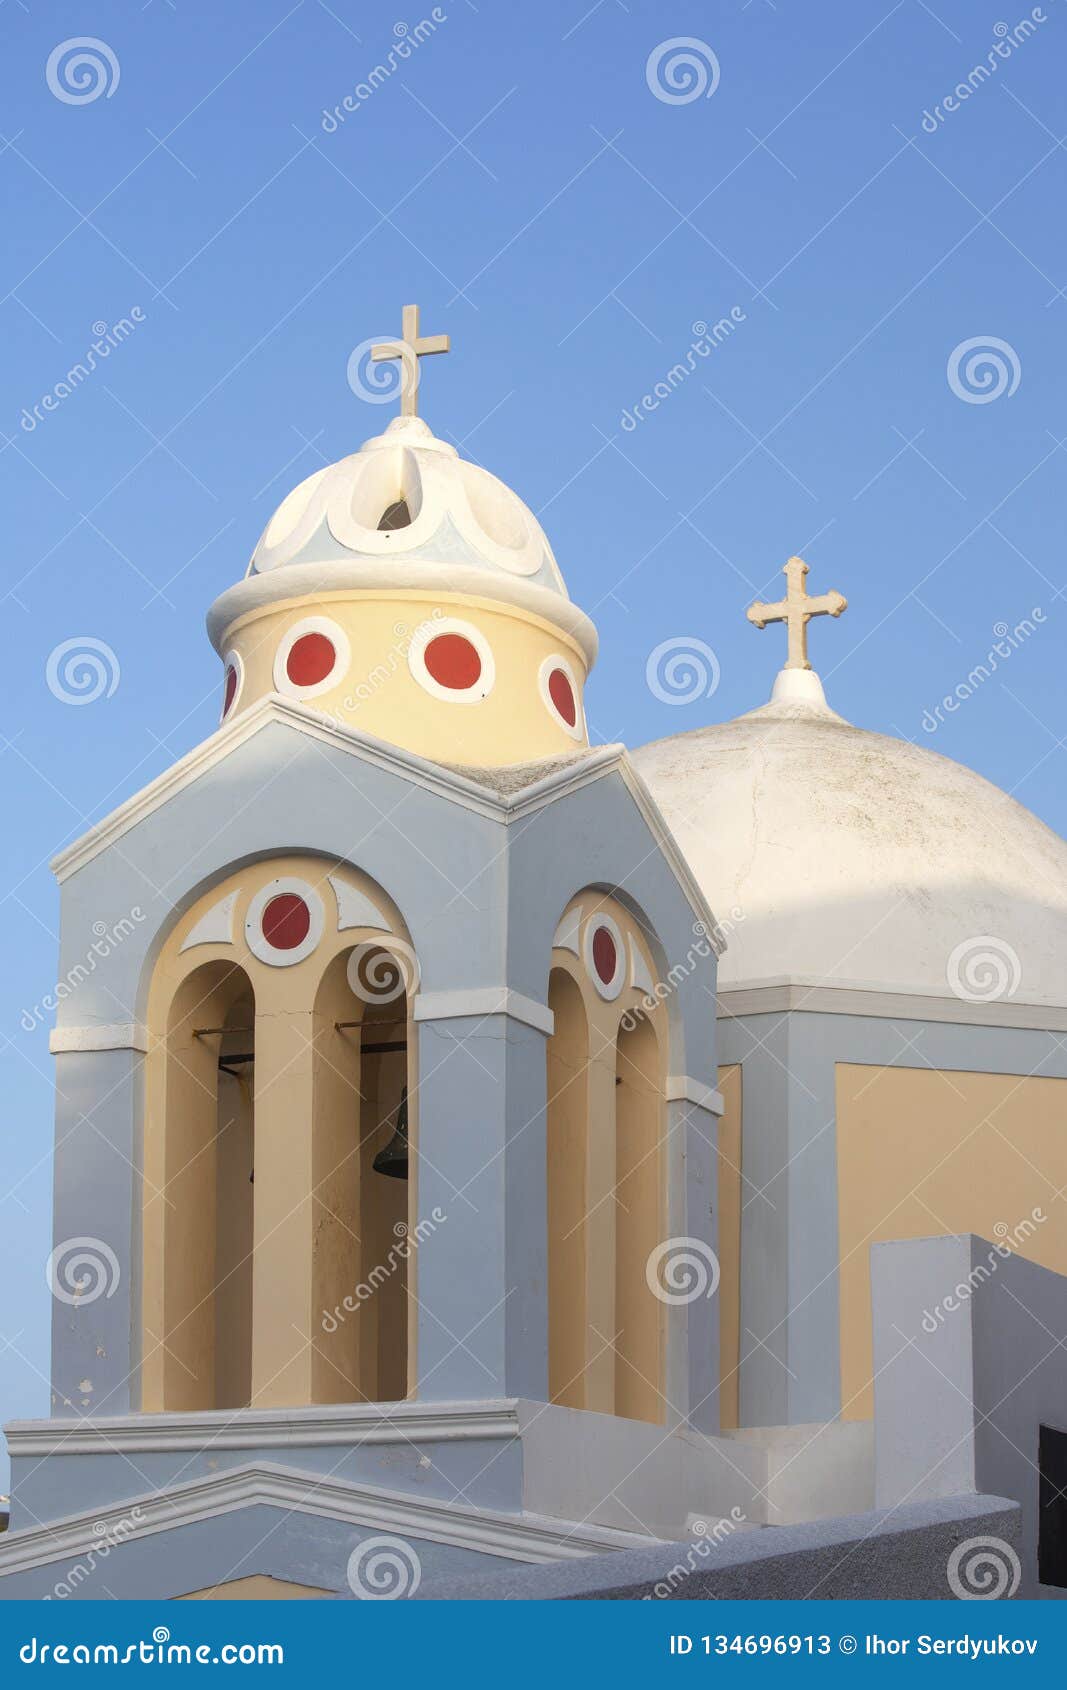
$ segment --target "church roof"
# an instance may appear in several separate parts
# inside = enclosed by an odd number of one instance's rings
[[[256,545],[245,580],[221,596],[209,615],[209,630],[216,646],[237,616],[272,601],[340,588],[430,589],[503,600],[545,617],[578,639],[591,663],[596,653],[596,635],[590,620],[571,603],[548,540],[532,511],[510,488],[484,468],[461,457],[454,445],[437,438],[420,416],[402,415],[352,454],[306,478],[281,502]]]
[[[951,997],[1009,1015],[1008,1004],[1067,1005],[1067,843],[1015,800],[970,769],[929,749],[855,727],[828,708],[814,672],[785,668],[771,703],[735,719],[654,742],[633,753],[633,760],[674,833],[705,895],[729,933],[729,946],[720,963],[719,989],[785,980]]]

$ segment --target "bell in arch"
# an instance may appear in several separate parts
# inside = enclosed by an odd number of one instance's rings
[[[375,1157],[372,1164],[374,1171],[392,1178],[407,1179],[409,1167],[408,1114],[407,1087],[402,1090],[394,1131],[389,1141]]]

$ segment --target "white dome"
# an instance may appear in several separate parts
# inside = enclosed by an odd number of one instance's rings
[[[530,510],[503,482],[479,466],[460,458],[454,446],[437,438],[419,417],[398,417],[391,422],[385,434],[366,441],[359,451],[308,477],[289,494],[271,518],[253,554],[249,573],[260,574],[294,564],[353,558],[424,557],[435,562],[457,562],[535,582],[566,597],[566,591],[546,536]],[[401,518],[397,526],[380,526],[391,509]]]
[[[827,707],[816,675],[784,670],[771,704],[725,723],[657,741],[633,753],[633,761],[669,823],[729,941],[718,971],[722,989],[779,979],[959,997],[976,1003],[1067,1004],[1067,843],[1018,803],[973,771],[929,750],[851,726]]]
[[[312,474],[288,494],[269,521],[255,549],[244,581],[223,594],[209,612],[208,629],[217,647],[236,616],[275,600],[342,588],[446,591],[495,598],[549,619],[578,640],[591,666],[598,642],[591,621],[571,603],[548,541],[534,514],[509,487],[480,466],[462,459],[452,445],[435,437],[421,417],[401,416],[355,453]]]

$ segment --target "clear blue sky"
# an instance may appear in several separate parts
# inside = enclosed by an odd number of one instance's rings
[[[781,564],[796,551],[812,564],[811,590],[841,589],[851,602],[843,620],[812,627],[813,654],[835,706],[858,724],[916,739],[981,770],[1062,831],[1067,824],[1062,734],[1066,296],[1065,8],[1046,0],[1031,39],[1004,37],[1030,10],[970,0],[731,0],[702,5],[630,0],[447,1],[405,60],[388,53],[432,8],[278,0],[34,6],[8,0],[2,61],[4,414],[0,480],[5,515],[4,934],[0,1013],[5,1110],[0,1208],[0,1410],[6,1416],[46,1413],[51,1096],[47,1027],[20,1021],[55,985],[57,904],[49,856],[214,729],[220,676],[201,624],[210,599],[239,576],[273,506],[305,474],[353,449],[391,413],[353,396],[345,370],[355,344],[397,332],[402,302],[420,301],[425,332],[450,332],[454,352],[426,367],[422,410],[431,424],[517,488],[542,517],[574,597],[598,621],[603,651],[587,700],[595,737],[639,743],[762,703],[783,653],[782,631],[754,632],[742,614],[753,597],[777,595]],[[670,638],[706,641],[722,670],[717,694],[682,706],[660,702],[645,684],[648,652]],[[114,652],[118,685],[89,705],[65,704],[48,686],[49,655],[87,636]],[[713,94],[671,103],[649,88],[648,57],[672,37],[696,37],[719,65]],[[109,94],[75,104],[52,93],[45,70],[54,47],[89,32],[110,48]],[[995,629],[1038,610],[1045,620],[933,735],[922,720],[988,653]],[[635,428],[620,420],[690,351],[694,322],[715,323],[735,309],[733,332]],[[41,406],[104,325],[128,318],[134,330],[67,398]],[[947,368],[959,346],[992,337],[1003,374],[972,394]],[[963,101],[943,101],[1000,42],[1006,53]],[[342,121],[324,120],[378,65],[390,70]]]

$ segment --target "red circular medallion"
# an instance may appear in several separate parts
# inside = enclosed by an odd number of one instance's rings
[[[311,922],[310,911],[304,899],[293,893],[280,893],[269,900],[262,914],[262,928],[264,937],[275,949],[292,950],[301,945],[309,933]]]
[[[423,656],[426,669],[432,679],[440,686],[457,691],[466,690],[476,685],[482,674],[481,658],[473,644],[462,636],[454,633],[444,633],[433,638],[426,647]]]
[[[224,679],[224,689],[223,716],[227,715],[232,707],[236,695],[238,683],[238,676],[236,667],[232,664],[227,666]]]
[[[299,637],[290,649],[286,661],[286,673],[290,682],[299,687],[318,685],[330,675],[336,663],[336,652],[332,641],[325,635],[319,632],[310,632]]]
[[[618,963],[617,947],[613,935],[606,926],[600,926],[594,932],[592,942],[592,958],[595,971],[602,984],[608,986],[614,981]]]
[[[557,668],[551,671],[548,680],[548,691],[553,705],[568,727],[573,728],[577,721],[577,705],[573,688],[570,679],[564,670]]]

